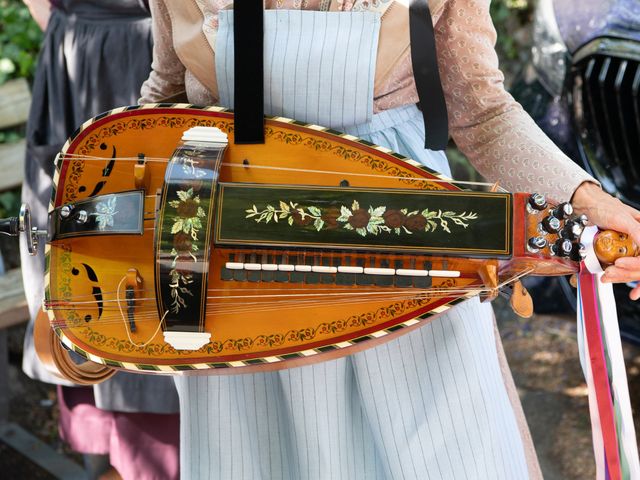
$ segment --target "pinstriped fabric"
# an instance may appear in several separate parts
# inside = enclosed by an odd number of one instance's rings
[[[427,325],[376,348],[333,361],[283,371],[246,375],[176,378],[181,404],[181,469],[182,479],[285,479],[351,480],[368,479],[524,479],[528,476],[522,443],[498,362],[490,307],[475,299],[460,304]],[[332,85],[331,95],[321,89],[343,77],[350,55],[329,54],[318,64],[300,62],[317,43],[323,52],[339,52],[343,44],[352,40],[356,20],[341,20],[340,34],[330,33],[320,16],[305,17],[303,36],[288,30],[292,15],[277,11],[278,28],[271,45],[280,45],[265,54],[266,69],[290,82],[268,84],[265,94],[271,113],[290,115],[301,120],[323,122],[313,115],[325,115],[325,124],[387,147],[448,175],[449,169],[444,153],[423,150],[424,133],[420,113],[415,106],[403,107],[372,115],[371,92],[366,100],[355,99],[355,117],[348,94]],[[231,39],[221,26],[216,45],[216,66],[220,85],[233,83],[232,70],[221,71],[228,60],[224,53]],[[304,94],[287,96],[292,81],[296,92],[302,88],[297,82],[306,68],[311,79],[320,71],[322,82],[304,81]],[[371,78],[375,65],[369,64],[369,72],[361,72],[352,81],[360,88]],[[367,123],[352,126],[360,111],[365,111]]]
[[[433,151],[424,149],[424,126],[421,113],[415,105],[406,106],[384,111],[374,115],[369,123],[352,126],[348,126],[344,128],[345,133],[353,135],[377,145],[385,146],[396,152],[401,153],[405,152],[408,157],[446,176],[451,177],[451,171],[445,153],[441,151]]]
[[[361,12],[346,14],[342,12],[322,12],[298,10],[266,10],[264,19],[265,25],[265,111],[267,115],[282,116],[320,125],[330,125],[335,128],[368,122],[372,117],[375,61],[380,23],[380,14],[372,12]],[[219,26],[215,61],[221,105],[233,108],[233,10],[219,11]],[[227,48],[220,48],[221,42]]]
[[[263,374],[211,377],[176,377],[182,407],[182,479],[189,479],[494,479],[527,479],[527,470],[520,437],[504,387],[496,356],[490,307],[470,299],[424,327],[381,346],[341,359],[305,367]]]

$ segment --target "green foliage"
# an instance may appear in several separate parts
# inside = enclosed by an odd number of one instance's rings
[[[20,0],[0,0],[0,85],[12,78],[24,77],[31,80],[34,72],[37,56],[42,39],[42,32],[30,15],[26,6]]]
[[[0,218],[6,218],[12,216],[17,216],[19,212],[21,203],[21,199],[20,188],[11,190],[0,193]]]
[[[534,7],[534,0],[492,0],[490,8],[492,18],[498,34],[498,38],[496,48],[501,61],[515,60],[519,58],[523,45],[523,39],[519,34],[525,26],[529,25]]]

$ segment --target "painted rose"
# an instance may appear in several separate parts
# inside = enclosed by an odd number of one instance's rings
[[[295,210],[294,210],[291,215],[293,219],[294,224],[301,226],[305,226],[310,224],[314,221],[313,218],[307,215],[303,216],[299,211]]]
[[[193,243],[193,238],[192,240],[191,235],[183,233],[184,232],[179,232],[174,236],[173,240],[173,244],[176,251],[180,254],[191,252]]]
[[[371,217],[369,213],[364,209],[360,208],[355,210],[354,210],[352,215],[348,219],[349,224],[354,228],[365,228],[368,224]]]
[[[383,214],[383,218],[386,226],[390,228],[399,228],[403,226],[406,219],[406,215],[400,211],[396,210],[388,210]]]
[[[423,231],[427,222],[426,218],[420,214],[414,214],[407,216],[404,226],[409,230],[413,232]]]
[[[337,220],[341,214],[340,209],[336,207],[331,207],[322,214],[321,218],[324,222],[326,229],[335,229],[340,226]]]
[[[199,202],[192,198],[187,199],[180,202],[177,208],[177,212],[179,217],[184,218],[189,218],[196,217],[198,212]]]

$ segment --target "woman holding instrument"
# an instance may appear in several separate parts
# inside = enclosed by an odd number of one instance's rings
[[[182,478],[479,478],[540,478],[540,471],[495,331],[491,308],[474,298],[456,307],[425,326],[381,346],[340,359],[300,368],[259,374],[175,378],[181,402]],[[411,64],[411,51],[422,47],[409,42],[407,2],[352,0],[267,0],[265,9],[265,112],[338,129],[395,150],[448,176],[450,172],[444,153],[423,148],[425,134]],[[569,201],[597,225],[629,233],[640,245],[640,214],[601,191],[599,184],[562,154],[505,91],[494,46],[496,34],[489,15],[489,0],[434,0],[430,2],[440,76],[453,140],[484,176],[511,191],[538,191],[557,201]],[[155,41],[153,70],[142,90],[141,103],[157,102],[185,91],[190,103],[233,107],[233,2],[229,0],[199,0],[192,2],[151,1]],[[623,258],[607,271],[606,280],[625,281],[640,278],[640,260]],[[634,289],[631,297],[640,297],[640,288]],[[423,100],[422,109],[428,111],[431,105]]]

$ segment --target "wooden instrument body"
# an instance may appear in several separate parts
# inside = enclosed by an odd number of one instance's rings
[[[548,252],[528,253],[525,241],[540,221],[525,213],[527,194],[514,194],[513,255],[504,261],[404,253],[337,252],[313,253],[334,258],[364,256],[375,263],[382,258],[392,263],[428,259],[433,270],[460,271],[459,278],[433,278],[428,296],[386,286],[344,287],[319,283],[303,285],[306,297],[300,302],[295,296],[299,286],[273,282],[226,282],[219,275],[232,254],[260,255],[272,250],[217,245],[212,249],[208,280],[209,299],[205,327],[212,340],[198,351],[176,350],[164,341],[154,295],[154,224],[158,201],[156,192],[162,188],[166,164],[185,130],[195,125],[216,126],[229,135],[229,146],[220,170],[220,182],[289,185],[337,186],[390,188],[410,190],[458,190],[435,174],[390,151],[326,129],[307,126],[284,119],[266,120],[266,145],[233,145],[233,114],[217,108],[197,109],[165,105],[158,108],[132,107],[117,110],[87,122],[65,146],[57,166],[51,209],[96,195],[129,191],[135,188],[135,160],[141,152],[146,158],[144,177],[138,181],[146,186],[144,235],[91,236],[57,239],[47,246],[47,301],[50,323],[64,344],[92,361],[116,368],[152,373],[234,373],[283,368],[345,355],[397,336],[447,310],[452,305],[479,293],[493,292],[503,282],[535,269],[542,274],[567,274],[576,270],[574,262],[548,258]],[[142,282],[135,306],[136,332],[131,332],[121,308],[124,300],[123,280],[130,269],[136,269]],[[364,289],[369,295],[364,300],[352,301]],[[269,295],[280,300],[267,306]],[[306,256],[299,248],[288,253]]]

